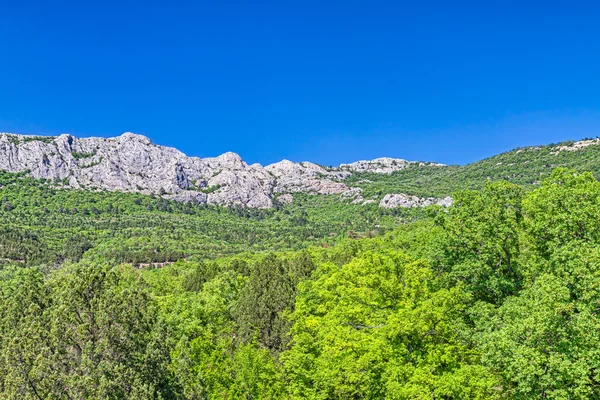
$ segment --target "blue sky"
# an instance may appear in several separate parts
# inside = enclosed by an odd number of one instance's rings
[[[155,143],[176,147],[190,155],[211,156],[234,150],[247,161],[267,164],[285,158],[296,161],[309,160],[327,165],[382,156],[463,164],[516,147],[600,135],[600,8],[569,3],[570,7],[510,1],[494,7],[479,2],[285,1],[261,2],[53,1],[3,1],[0,8],[0,131],[46,134],[70,133],[81,136],[114,136],[128,130],[149,136]]]

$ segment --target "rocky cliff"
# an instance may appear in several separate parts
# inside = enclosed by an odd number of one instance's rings
[[[404,208],[425,207],[433,205],[436,205],[444,207],[450,207],[453,203],[453,199],[450,197],[440,199],[431,197],[425,198],[403,194],[386,194],[379,204],[380,207],[385,208],[395,208],[400,207]]]
[[[363,160],[347,164],[341,164],[338,169],[342,170],[356,172],[367,172],[385,174],[389,174],[412,165],[427,166],[445,166],[444,164],[425,162],[414,162],[401,159],[384,157],[371,160]]]
[[[33,177],[61,181],[72,188],[99,189],[125,191],[134,191],[149,194],[158,194],[175,200],[224,205],[239,205],[257,208],[268,208],[273,206],[274,195],[298,192],[320,194],[342,194],[351,189],[343,181],[354,172],[390,173],[414,163],[405,160],[385,158],[342,165],[336,168],[325,168],[309,162],[295,163],[286,160],[264,167],[259,164],[248,165],[236,153],[228,153],[212,158],[189,157],[176,149],[153,144],[147,137],[131,133],[112,138],[79,138],[66,134],[55,137],[20,135],[0,133],[0,170],[12,172],[27,172]]]

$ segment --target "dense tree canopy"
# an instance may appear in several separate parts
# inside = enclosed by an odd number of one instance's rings
[[[45,280],[39,272],[29,269],[17,270],[12,277],[2,282],[0,304],[0,334],[2,338],[0,387],[4,398],[19,399],[64,398],[125,398],[138,399],[169,398],[175,393],[169,378],[169,337],[166,329],[157,318],[156,307],[147,290],[136,274],[102,265],[82,264],[65,267]]]
[[[324,208],[286,208],[268,211],[229,210],[177,204],[135,195],[63,191],[30,181],[17,189],[4,177],[9,190],[1,212],[5,222],[0,232],[0,249],[5,260],[0,270],[0,399],[448,399],[600,399],[600,184],[592,174],[558,168],[535,188],[502,181],[488,182],[475,190],[460,189],[450,210],[436,208],[395,215],[338,206],[324,198],[306,198],[304,205],[323,202]],[[363,239],[349,239],[347,228],[362,232]]]

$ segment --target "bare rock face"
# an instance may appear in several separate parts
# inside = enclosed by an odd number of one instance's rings
[[[348,189],[347,185],[334,181],[347,178],[350,174],[339,171],[329,171],[319,165],[308,162],[296,163],[286,160],[277,163],[266,166],[265,168],[276,180],[275,192],[279,193],[290,192],[305,192],[317,194],[340,194]]]
[[[376,202],[373,199],[365,200],[362,194],[363,190],[357,187],[353,187],[340,194],[340,201],[350,202],[352,204],[358,204],[363,205],[370,204]]]
[[[418,162],[408,161],[403,159],[383,157],[371,160],[363,160],[348,164],[340,164],[339,169],[344,171],[361,172],[367,172],[383,174],[389,174],[406,168],[411,165],[428,166],[446,166],[442,164],[423,162]]]
[[[450,196],[443,199],[433,198],[434,197],[424,198],[402,194],[386,194],[380,203],[379,206],[383,208],[394,208],[401,207],[405,208],[422,207],[437,205],[445,207],[449,207],[453,204],[453,200]]]
[[[556,146],[551,154],[557,154],[562,151],[576,151],[581,150],[587,147],[600,144],[600,137],[595,139],[587,139],[575,142],[569,145]]]
[[[73,188],[96,189],[157,194],[176,201],[259,208],[273,208],[273,197],[279,195],[279,202],[284,203],[292,200],[291,193],[301,192],[315,194],[342,194],[341,199],[356,204],[366,204],[373,201],[362,198],[360,189],[348,187],[343,181],[355,171],[387,173],[404,168],[411,163],[405,160],[386,158],[341,165],[337,168],[326,168],[310,162],[297,163],[286,160],[264,167],[259,164],[247,165],[238,154],[229,152],[213,158],[188,157],[177,149],[156,145],[144,136],[128,132],[113,138],[79,138],[66,134],[55,137],[49,137],[0,133],[0,170],[12,172],[27,172],[33,177],[60,181]],[[401,199],[387,199],[386,204],[401,204]]]
[[[352,188],[351,188],[340,194],[340,199],[343,200],[354,200],[358,198],[362,199],[362,194],[363,190],[361,188],[356,187]]]
[[[77,188],[90,188],[160,194],[175,200],[224,205],[238,205],[260,208],[272,207],[271,195],[275,180],[259,165],[247,166],[236,153],[226,153],[218,157],[202,159],[188,156],[173,148],[155,145],[145,136],[129,133],[114,138],[77,138],[65,134],[55,138],[47,137],[0,134],[0,169],[12,172],[27,171],[34,177],[38,178],[67,180],[68,185]]]
[[[179,193],[166,195],[164,196],[168,199],[186,203],[188,202],[196,204],[202,204],[207,203],[207,198],[208,198],[207,194],[199,192],[193,191],[184,191]]]

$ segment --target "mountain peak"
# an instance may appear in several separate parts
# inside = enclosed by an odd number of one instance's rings
[[[118,138],[122,140],[131,141],[136,141],[144,143],[151,144],[151,140],[147,137],[143,135],[134,133],[132,132],[125,132],[118,137]]]

